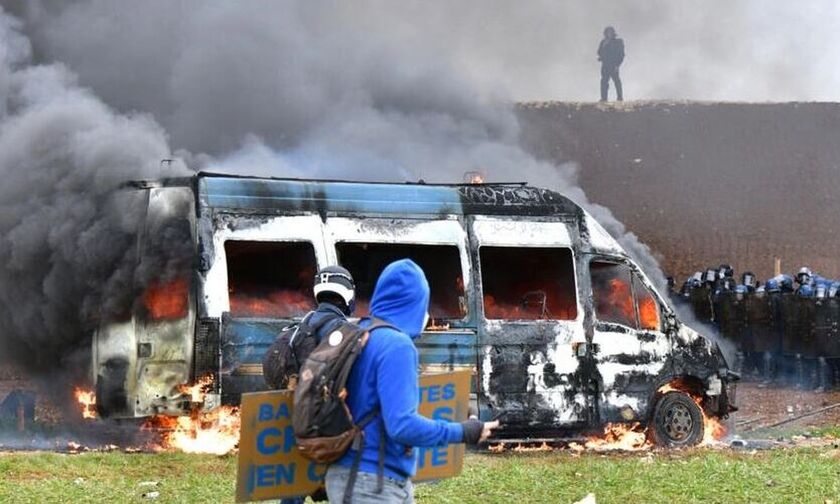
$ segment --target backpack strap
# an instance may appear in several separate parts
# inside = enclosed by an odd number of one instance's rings
[[[364,329],[369,332],[382,327],[387,327],[396,331],[403,332],[399,328],[388,322],[381,319],[374,317],[370,317],[371,324]]]
[[[352,491],[355,485],[364,448],[364,429],[380,412],[378,407],[365,416],[356,425],[358,429],[354,443],[356,446],[356,452],[353,460],[343,498],[343,504],[351,504],[352,500]],[[385,446],[384,431],[384,424],[380,429],[379,456],[376,493],[380,494],[384,487],[384,450]]]
[[[309,321],[316,312],[311,310],[301,321],[297,326],[292,336],[290,337],[289,344],[293,358],[294,358],[296,367],[299,368],[303,366],[299,359],[294,345],[296,337],[300,334],[301,330],[305,330],[307,334],[314,335],[323,327],[327,324],[336,320],[339,316],[337,315],[333,317],[324,317],[317,323],[310,326]]]
[[[289,340],[289,345],[292,349],[294,355],[294,343],[297,336],[300,330],[303,326],[307,325],[309,320],[313,315],[315,311],[311,311],[296,325],[295,330]]]
[[[364,447],[364,429],[380,412],[379,408],[376,408],[363,418],[356,424],[359,430],[355,441],[356,447],[356,453],[350,471],[346,488],[344,493],[343,504],[351,504],[352,500],[352,491],[355,485]],[[384,467],[386,451],[386,433],[384,421],[380,421],[377,469],[377,480],[376,493],[381,494],[384,488]],[[363,329],[363,331],[369,333],[378,328],[386,327],[399,331],[397,327],[383,320],[373,317],[371,317],[371,324]]]

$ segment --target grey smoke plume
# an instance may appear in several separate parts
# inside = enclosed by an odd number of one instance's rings
[[[137,222],[137,201],[113,197],[113,190],[126,179],[157,175],[159,159],[170,156],[165,134],[149,115],[119,115],[76,82],[76,77],[61,64],[32,65],[30,42],[21,33],[21,23],[0,12],[0,195],[0,354],[3,360],[22,360],[46,367],[63,361],[89,331],[91,321],[128,303],[133,279],[132,238]]]
[[[3,47],[33,46],[6,64],[12,83],[5,92],[8,109],[0,131],[0,169],[10,184],[0,195],[4,210],[0,258],[10,258],[0,280],[3,300],[17,299],[24,309],[0,315],[14,328],[4,340],[19,343],[23,334],[38,333],[41,344],[68,335],[80,342],[86,316],[109,300],[102,294],[127,291],[133,276],[122,267],[134,225],[133,214],[114,210],[122,200],[108,195],[121,181],[155,174],[158,161],[170,155],[166,137],[190,165],[251,174],[391,180],[461,181],[465,171],[481,170],[492,180],[524,180],[560,191],[586,207],[646,266],[647,273],[661,282],[661,274],[648,250],[604,208],[591,204],[575,182],[574,165],[558,166],[535,159],[519,146],[519,128],[508,91],[476,73],[471,35],[481,32],[483,19],[507,22],[513,5],[495,10],[480,3],[430,5],[418,2],[224,2],[155,0],[142,2],[93,0],[60,2],[6,0],[2,3],[23,21],[21,29],[6,17]],[[518,34],[502,32],[503,38],[518,45]]]
[[[196,132],[195,119],[229,116],[229,132],[265,127],[277,129],[270,98],[297,98],[282,105],[286,114],[283,123],[297,130],[336,105],[321,99],[341,84],[363,91],[373,85],[384,87],[432,68],[471,83],[473,91],[486,93],[502,87],[515,100],[597,100],[599,67],[594,54],[604,26],[613,24],[627,43],[627,60],[622,70],[629,99],[764,100],[834,100],[840,81],[833,50],[840,42],[840,12],[835,1],[771,2],[764,0],[648,0],[644,2],[617,2],[613,0],[578,0],[521,2],[462,0],[455,2],[379,1],[343,2],[249,2],[247,7],[184,0],[139,2],[3,0],[37,23],[36,41],[44,56],[66,61],[109,102],[170,117],[164,124],[180,145],[195,149],[196,135],[183,142],[178,136]],[[198,73],[209,79],[199,90],[192,86]],[[314,82],[296,80],[295,75],[323,76]],[[402,59],[377,58],[388,53],[402,53]],[[211,137],[214,148],[226,147]],[[412,79],[422,90],[425,82]],[[378,59],[383,65],[365,65]]]

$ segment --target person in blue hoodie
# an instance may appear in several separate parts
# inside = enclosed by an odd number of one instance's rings
[[[419,337],[428,320],[430,289],[422,269],[411,260],[404,259],[392,263],[384,269],[376,284],[370,306],[371,316],[386,322],[397,328],[381,327],[372,331],[366,345],[354,364],[347,383],[347,403],[354,419],[363,418],[376,411],[375,418],[364,428],[363,447],[354,446],[340,459],[330,466],[326,474],[326,486],[330,502],[345,502],[353,464],[358,448],[362,450],[358,471],[350,491],[353,503],[414,503],[412,480],[416,466],[416,447],[444,446],[454,443],[476,444],[487,437],[499,425],[498,421],[484,423],[474,418],[460,423],[428,419],[418,413],[419,396],[418,383],[418,353],[413,340]],[[380,437],[385,435],[382,488],[378,486]],[[359,322],[362,327],[371,325],[369,317]]]

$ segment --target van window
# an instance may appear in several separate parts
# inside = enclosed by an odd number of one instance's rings
[[[592,261],[590,267],[591,281],[595,306],[596,317],[599,321],[620,324],[633,328],[637,328],[635,307],[631,287],[631,272],[628,267],[620,264]]]
[[[380,243],[355,243],[344,242],[335,244],[339,263],[350,271],[356,284],[357,315],[364,316],[369,312],[369,303],[377,280],[383,269],[393,261],[406,258],[413,260],[422,268],[429,283],[431,294],[429,313],[433,319],[460,319],[465,317],[467,313],[459,248],[453,245],[384,244]]]
[[[639,323],[639,328],[644,330],[661,331],[660,316],[660,309],[655,297],[635,273],[633,276],[633,284],[635,297],[638,309]]]
[[[227,260],[229,297],[231,314],[238,316],[269,317],[301,317],[314,307],[312,288],[317,266],[314,248],[310,242],[278,242],[226,241],[225,248]]]
[[[490,319],[533,320],[539,319],[562,320],[574,320],[577,316],[577,301],[573,258],[571,250],[567,248],[540,248],[500,247],[482,246],[479,251],[480,256],[485,318]]]

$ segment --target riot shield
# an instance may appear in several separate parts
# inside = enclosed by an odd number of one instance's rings
[[[840,298],[833,298],[817,299],[814,311],[814,323],[815,343],[819,356],[830,358],[840,358]]]
[[[705,285],[692,289],[689,297],[694,313],[698,320],[703,323],[711,323],[713,315],[711,293],[710,286]]]
[[[781,320],[782,336],[782,354],[786,356],[794,356],[802,352],[800,329],[800,299],[795,295],[791,293],[784,293],[779,296],[779,304]]]
[[[738,299],[735,292],[729,291],[724,291],[715,296],[716,299],[714,305],[716,308],[715,316],[724,338],[732,342],[742,351],[749,351],[743,348],[741,338],[741,330],[743,326],[743,306],[742,301]]]

